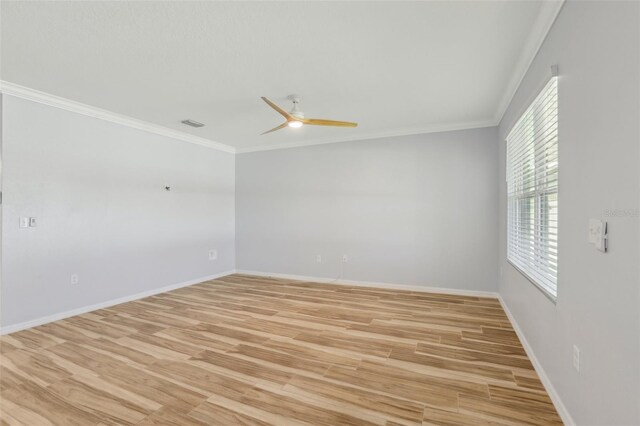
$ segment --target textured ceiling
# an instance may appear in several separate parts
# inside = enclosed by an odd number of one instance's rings
[[[544,18],[545,1],[371,2],[94,2],[1,2],[2,36],[1,76],[3,80],[243,149],[288,144],[303,144],[494,124],[504,108],[519,72],[535,52],[531,41]],[[267,96],[289,109],[285,96],[291,93],[303,94],[302,109],[308,117],[356,121],[361,125],[355,129],[312,127],[287,129],[264,136],[258,134],[279,124],[282,118],[264,104],[259,96]],[[192,129],[179,122],[187,117],[207,124],[204,128]]]

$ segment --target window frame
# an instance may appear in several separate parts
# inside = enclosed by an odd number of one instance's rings
[[[557,109],[555,116],[556,135],[555,148],[559,151],[559,118],[560,114],[559,87],[559,81],[557,71],[557,66],[553,66],[550,78],[545,79],[544,83],[529,100],[508,133],[505,139],[506,227],[506,246],[505,255],[507,262],[519,272],[548,298],[553,304],[557,303],[559,284],[559,272],[558,268],[559,254],[559,207],[558,203],[560,196],[559,180],[560,160],[559,152],[557,152],[557,164],[556,168],[557,178],[555,190],[545,188],[539,191],[537,187],[540,175],[534,149],[534,188],[528,190],[529,194],[523,195],[522,193],[510,198],[510,171],[514,166],[509,165],[509,140],[514,132],[523,131],[523,127],[518,127],[532,109],[539,105],[537,101],[544,98],[548,87],[555,79],[555,101]],[[539,200],[550,195],[555,195],[556,211],[556,267],[553,285],[554,294],[548,284],[544,284],[542,279],[535,276],[541,274],[541,269],[533,268],[529,271],[518,264],[510,258],[510,243],[512,239],[512,214],[520,215],[522,212],[520,208],[522,200],[530,199],[533,206],[533,229],[538,228],[547,215],[543,214],[543,203]],[[531,254],[539,260],[543,254],[536,244],[541,244],[543,240],[538,237],[539,233],[534,231],[534,245]],[[516,202],[515,212],[511,210],[512,199]],[[545,243],[550,240],[546,238]]]

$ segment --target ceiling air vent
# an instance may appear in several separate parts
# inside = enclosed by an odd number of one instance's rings
[[[181,121],[181,123],[182,123],[189,126],[197,128],[205,126],[203,125],[205,124],[189,119],[186,119]]]

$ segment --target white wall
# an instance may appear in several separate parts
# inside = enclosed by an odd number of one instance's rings
[[[229,154],[6,95],[3,99],[3,193],[2,328],[47,316],[231,270],[234,266],[234,156]],[[37,216],[37,228],[19,229],[19,216]],[[208,261],[209,249],[218,249],[218,261]],[[79,274],[79,284],[73,286],[70,280],[73,273]],[[164,185],[171,185],[171,192],[165,191]]]
[[[640,4],[636,2],[587,2],[567,1],[500,124],[500,292],[574,421],[581,425],[640,425],[640,270],[640,200],[640,31]],[[560,188],[558,300],[556,306],[505,261],[505,137],[525,107],[549,76],[549,66],[559,65],[559,134]],[[603,255],[586,242],[588,218],[601,218],[609,222],[610,251]],[[581,370],[578,374],[572,367],[572,344],[581,348]],[[622,216],[607,216],[607,210],[625,210]]]
[[[379,139],[241,154],[237,155],[236,174],[237,268],[242,270],[354,280],[484,291],[495,291],[497,286],[497,188],[497,128],[480,129]],[[350,258],[341,274],[341,256],[346,253]],[[316,254],[322,255],[322,263],[316,263]]]

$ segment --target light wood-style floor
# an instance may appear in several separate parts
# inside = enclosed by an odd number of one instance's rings
[[[230,276],[1,337],[0,404],[2,425],[140,425],[294,425],[405,425],[562,424],[500,305],[495,299],[308,283],[239,275]]]

